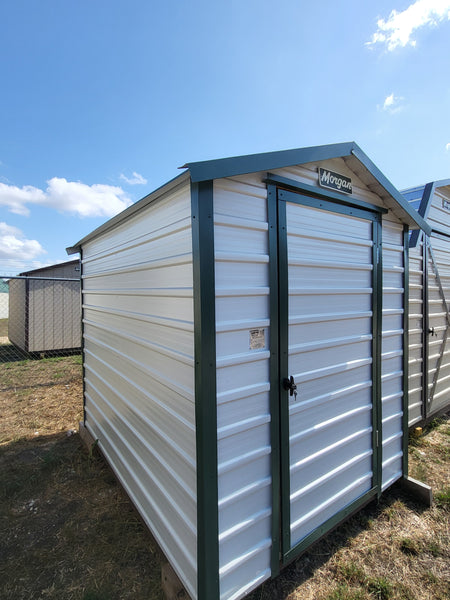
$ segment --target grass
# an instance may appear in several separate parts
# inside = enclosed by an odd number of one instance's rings
[[[95,448],[84,449],[75,430],[82,415],[81,357],[71,356],[39,360],[13,361],[0,365],[0,510],[0,597],[5,600],[162,600],[160,566],[166,560],[115,478]],[[422,475],[435,490],[435,505],[427,509],[396,489],[388,490],[378,503],[370,504],[288,566],[279,577],[264,584],[248,596],[249,600],[442,600],[450,598],[450,475],[448,465],[448,452],[450,445],[450,420],[443,418],[428,427],[410,448],[411,476]]]

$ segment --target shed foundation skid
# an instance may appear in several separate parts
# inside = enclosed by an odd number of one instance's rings
[[[429,227],[354,142],[187,164],[181,175],[93,232],[67,251],[81,253],[84,343],[85,427],[118,476],[192,600],[239,600],[279,571],[307,547],[407,473],[408,295],[408,231]]]

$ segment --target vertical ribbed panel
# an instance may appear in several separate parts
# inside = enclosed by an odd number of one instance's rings
[[[269,300],[267,194],[265,186],[231,180],[219,180],[214,183],[214,207],[216,271],[216,311],[218,458],[220,593],[221,600],[241,598],[270,576],[271,520],[271,490],[269,376]]]
[[[409,249],[409,380],[408,401],[409,409],[408,424],[410,427],[422,420],[423,402],[424,368],[423,347],[424,312],[423,246],[423,237],[417,246]]]
[[[383,281],[382,360],[381,364],[382,384],[382,484],[383,490],[403,475],[403,452],[402,447],[403,433],[403,340],[404,294],[403,284],[404,276],[403,237],[403,224],[390,221],[386,217],[383,221]]]
[[[27,282],[22,279],[11,279],[9,282],[9,308],[8,331],[9,340],[21,349],[27,351],[27,290]]]
[[[28,284],[28,352],[37,352],[78,348],[81,344],[81,314],[80,281],[54,281],[29,279]]]
[[[83,246],[83,299],[85,363],[85,399],[86,425],[149,527],[191,596],[196,597],[197,578],[196,495],[196,445],[194,391],[194,353],[191,207],[189,184],[184,184]]]

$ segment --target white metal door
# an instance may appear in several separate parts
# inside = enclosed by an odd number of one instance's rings
[[[374,493],[377,478],[374,456],[374,340],[373,336],[375,295],[374,290],[374,236],[379,235],[376,219],[370,213],[300,196],[291,192],[279,191],[280,257],[280,363],[282,407],[281,412],[282,434],[282,507],[283,553],[285,560],[324,533],[354,509],[359,501]]]

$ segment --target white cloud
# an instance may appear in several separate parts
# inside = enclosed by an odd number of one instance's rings
[[[26,239],[23,233],[20,229],[9,225],[4,222],[0,222],[0,260],[8,259],[21,260],[30,260],[46,252],[38,241]]]
[[[382,110],[386,111],[392,114],[400,112],[403,108],[402,102],[404,98],[396,96],[392,93],[386,97],[382,106]]]
[[[143,176],[136,172],[133,172],[131,178],[126,177],[124,174],[120,174],[120,178],[130,185],[137,185],[146,184],[148,180],[143,177]]]
[[[446,146],[446,151],[450,151],[450,143],[447,143]]]
[[[418,0],[399,13],[394,9],[386,20],[380,18],[377,22],[377,30],[373,35],[371,41],[366,44],[373,47],[376,43],[386,44],[388,51],[392,51],[399,46],[404,47],[407,45],[415,46],[416,42],[412,37],[415,31],[420,28],[426,26],[435,26],[445,20],[450,20],[450,0]]]
[[[0,206],[5,206],[13,213],[26,216],[30,213],[28,205],[37,205],[50,207],[62,212],[66,212],[83,217],[96,217],[100,216],[111,217],[125,209],[133,202],[120,187],[101,184],[86,185],[80,182],[70,182],[63,178],[54,177],[47,182],[49,187],[44,191],[31,185],[20,188],[0,182]]]
[[[0,206],[5,206],[13,213],[25,216],[29,215],[29,210],[26,205],[32,203],[40,204],[44,201],[45,195],[43,191],[32,186],[25,186],[21,188],[3,183],[0,182]]]

